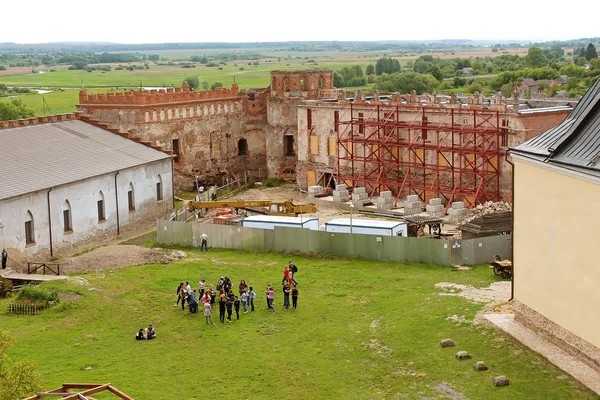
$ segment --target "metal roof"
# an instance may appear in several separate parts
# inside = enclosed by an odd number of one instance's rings
[[[318,218],[296,217],[279,216],[261,215],[256,215],[254,216],[249,216],[244,218],[243,222],[251,222],[274,223],[297,224],[299,225],[311,221],[318,220]]]
[[[394,228],[398,226],[407,224],[406,222],[388,221],[384,220],[364,219],[360,219],[354,218],[351,220],[348,218],[339,218],[328,221],[324,225],[347,226],[355,226],[375,228],[382,228],[389,229]]]
[[[2,181],[0,187],[0,200],[54,187],[105,174],[170,158],[170,155],[81,120],[31,125],[7,129],[0,129],[0,174]]]
[[[592,86],[569,115],[561,124],[511,149],[511,153],[536,159],[543,162],[576,170],[600,177],[600,78]]]

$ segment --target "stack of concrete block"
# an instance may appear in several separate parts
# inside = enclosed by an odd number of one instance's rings
[[[404,204],[404,214],[407,215],[411,215],[418,214],[422,212],[422,203],[418,195],[408,195]]]
[[[315,196],[323,194],[323,187],[319,185],[315,185],[317,186],[309,186],[308,189],[308,194],[307,201],[310,203],[315,203]]]
[[[350,200],[348,188],[346,184],[338,184],[333,192],[333,201],[336,202],[346,202]]]
[[[365,203],[369,202],[368,195],[365,188],[363,187],[355,187],[352,193],[352,203],[355,208],[361,208],[363,207]]]
[[[378,210],[389,210],[393,208],[394,198],[391,191],[384,191],[380,192],[380,196],[377,198],[375,203]]]
[[[434,198],[429,200],[429,204],[427,205],[426,206],[426,212],[430,215],[436,217],[443,218],[444,216],[444,206],[442,203],[440,198]]]
[[[468,209],[464,207],[464,202],[459,201],[457,202],[453,202],[451,208],[448,209],[449,222],[453,224],[458,224],[461,220],[465,218],[468,213]]]

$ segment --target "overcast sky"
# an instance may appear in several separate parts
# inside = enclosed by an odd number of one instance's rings
[[[341,41],[467,39],[500,40],[561,40],[600,36],[600,25],[594,23],[600,14],[600,2],[574,3],[533,0],[476,1],[440,0],[419,1],[415,0],[342,1],[324,0],[246,0],[172,0],[97,0],[31,0],[27,1],[3,0],[0,6],[0,42],[39,43],[66,41],[84,41],[130,43],[208,42],[316,41],[334,40]]]

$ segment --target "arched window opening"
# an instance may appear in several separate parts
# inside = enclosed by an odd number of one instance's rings
[[[163,195],[162,178],[159,174],[158,176],[158,181],[156,184],[156,195],[157,201],[162,201],[163,199]]]
[[[247,155],[248,151],[247,140],[243,138],[238,141],[238,155],[242,156],[243,155]]]
[[[135,205],[134,188],[132,183],[129,184],[128,195],[128,209],[130,212],[135,211]]]
[[[73,231],[72,220],[71,208],[70,203],[67,199],[65,201],[62,208],[63,210],[63,225],[64,231],[65,233],[69,233]]]
[[[100,191],[98,197],[97,204],[98,222],[102,222],[106,220],[105,211],[104,195],[103,195],[102,191]]]
[[[26,245],[30,245],[35,244],[34,218],[33,217],[32,213],[28,210],[25,217],[25,235]]]

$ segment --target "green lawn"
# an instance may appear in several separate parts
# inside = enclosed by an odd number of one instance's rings
[[[49,289],[81,294],[78,302],[65,302],[36,316],[0,315],[1,328],[17,336],[17,345],[8,351],[13,360],[31,359],[36,363],[46,388],[57,387],[64,382],[110,383],[137,399],[239,399],[386,399],[465,398],[442,395],[440,388],[449,387],[471,399],[598,399],[593,393],[581,387],[542,357],[490,327],[455,322],[447,318],[456,315],[471,320],[482,307],[457,297],[441,296],[433,284],[444,281],[485,287],[496,278],[486,265],[463,272],[435,265],[413,265],[335,258],[291,257],[298,266],[299,309],[295,311],[282,308],[282,295],[278,284],[289,255],[215,250],[201,254],[196,250],[186,249],[190,258],[167,265],[147,265],[83,274],[90,286],[77,286],[71,282],[56,282],[45,284]],[[176,285],[188,279],[195,287],[202,277],[214,285],[221,274],[229,276],[236,285],[244,278],[258,293],[256,312],[241,316],[240,322],[221,324],[215,311],[216,326],[207,326],[202,315],[192,315],[174,306]],[[158,339],[139,343],[134,340],[135,331],[151,322],[157,327]],[[276,313],[267,312],[263,293],[268,282],[276,285]],[[492,385],[492,377],[505,374],[510,380],[510,387],[497,388]],[[453,355],[459,350],[467,350],[474,356],[472,361],[457,361]],[[476,373],[471,366],[476,361],[485,361],[491,370]],[[443,349],[438,343],[445,338],[454,339],[458,347]],[[0,300],[0,310],[5,310],[10,300]]]

